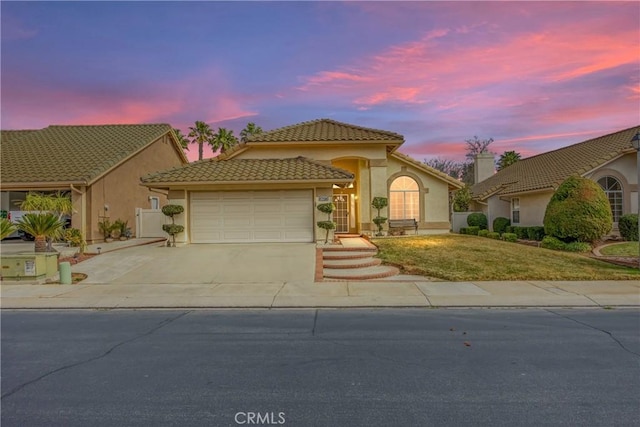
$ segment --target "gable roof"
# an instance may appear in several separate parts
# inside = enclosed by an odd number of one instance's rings
[[[1,145],[2,150],[0,176],[3,186],[10,184],[51,183],[88,185],[110,170],[164,135],[173,132],[169,124],[137,124],[131,125],[51,126],[44,129],[25,133],[18,138],[2,138]],[[172,135],[171,137],[186,164],[186,158]]]
[[[630,141],[640,129],[638,126],[627,129],[521,160],[511,165],[472,187],[474,198],[482,200],[494,194],[506,195],[545,189],[554,189],[567,178],[574,174],[583,175],[627,153],[635,152]]]
[[[310,143],[333,142],[388,142],[400,145],[405,139],[402,135],[392,132],[358,126],[340,122],[329,119],[318,119],[284,127],[260,134],[251,136],[247,142],[248,144],[269,142],[274,143],[296,143],[305,142]]]
[[[427,173],[448,183],[450,187],[457,189],[464,187],[464,183],[438,170],[416,160],[407,155],[397,152],[395,152],[390,155],[399,160],[409,164]]]
[[[179,184],[210,183],[214,184],[229,183],[237,184],[263,182],[273,183],[278,182],[318,182],[347,183],[353,181],[354,175],[346,171],[301,157],[283,159],[234,159],[226,160],[218,158],[213,158],[195,162],[182,166],[144,176],[141,180],[144,186],[155,187],[161,184]]]

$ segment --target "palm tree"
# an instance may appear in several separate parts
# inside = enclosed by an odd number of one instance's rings
[[[3,239],[8,236],[14,232],[16,228],[15,227],[7,218],[0,218],[0,240]]]
[[[189,150],[188,145],[190,142],[184,134],[182,134],[181,130],[176,128],[173,129],[178,141],[183,149],[188,151]]]
[[[263,131],[261,127],[256,125],[254,122],[249,122],[244,129],[240,132],[241,139],[242,143],[247,141],[249,137],[263,133]]]
[[[514,151],[505,151],[500,157],[497,165],[499,171],[515,163],[521,159],[521,155]]]
[[[62,237],[63,230],[66,220],[70,218],[74,211],[72,201],[69,193],[64,193],[59,191],[55,193],[48,194],[33,192],[29,192],[26,196],[25,200],[21,203],[21,209],[25,211],[36,211],[40,214],[49,213],[56,215],[58,219],[63,225],[58,231],[49,237],[48,242],[48,251],[52,250],[53,239]]]
[[[213,138],[210,143],[214,152],[220,149],[220,152],[223,153],[238,143],[238,139],[233,135],[233,131],[225,128],[218,128],[218,132],[212,136]]]
[[[202,161],[203,155],[203,146],[205,142],[210,143],[213,137],[213,133],[212,130],[208,124],[202,121],[196,121],[194,126],[189,128],[190,130],[188,137],[193,138],[191,142],[192,143],[198,144],[198,159]]]
[[[28,213],[23,215],[17,224],[18,228],[23,231],[34,236],[35,242],[35,252],[46,252],[47,248],[47,240],[57,235],[65,224],[53,213]]]

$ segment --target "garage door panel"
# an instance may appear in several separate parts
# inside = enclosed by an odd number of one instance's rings
[[[298,190],[288,191],[275,191],[204,192],[191,193],[191,239],[193,243],[244,242],[313,242],[313,205],[312,192],[308,190]]]

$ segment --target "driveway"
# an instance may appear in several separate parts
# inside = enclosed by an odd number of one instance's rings
[[[133,247],[102,254],[72,266],[72,271],[84,273],[89,277],[81,283],[156,284],[246,283],[261,283],[310,282],[314,281],[316,245],[312,243],[271,243],[257,244],[194,244],[176,248],[169,248],[155,244]]]

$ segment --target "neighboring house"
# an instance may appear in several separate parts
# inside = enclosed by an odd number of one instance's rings
[[[235,242],[311,242],[324,238],[324,231],[316,228],[316,222],[326,220],[327,216],[316,209],[318,203],[333,202],[337,208],[333,215],[337,233],[371,233],[375,228],[372,219],[376,213],[371,206],[372,198],[380,196],[389,198],[389,208],[381,213],[393,219],[417,219],[420,233],[448,232],[450,228],[449,213],[449,192],[463,187],[461,182],[396,151],[405,139],[396,133],[351,125],[327,119],[321,119],[282,128],[254,136],[218,157],[148,175],[142,178],[143,185],[158,191],[168,191],[170,202],[183,205],[186,211],[175,219],[186,228],[178,237],[181,242],[202,243]]]
[[[72,217],[72,226],[81,230],[89,243],[104,240],[98,229],[98,222],[106,218],[126,220],[134,233],[136,224],[135,208],[158,208],[167,201],[166,194],[151,192],[146,188],[139,185],[141,176],[156,170],[182,165],[188,162],[169,124],[140,124],[135,125],[52,126],[39,130],[1,132],[1,166],[0,173],[1,193],[0,208],[9,211],[21,210],[19,206],[28,191],[49,192],[62,191],[71,195],[75,211]]]
[[[557,187],[568,177],[575,174],[591,179],[601,185],[609,200],[614,220],[614,231],[617,230],[617,222],[623,214],[638,212],[638,191],[636,150],[632,147],[631,140],[640,128],[634,127],[521,160],[493,175],[493,156],[479,156],[476,161],[481,163],[475,169],[491,172],[481,177],[481,181],[472,187],[473,197],[477,210],[481,210],[487,214],[490,226],[496,217],[511,218],[512,225],[529,226],[542,226],[547,204]],[[482,162],[491,162],[491,167],[487,168]]]

